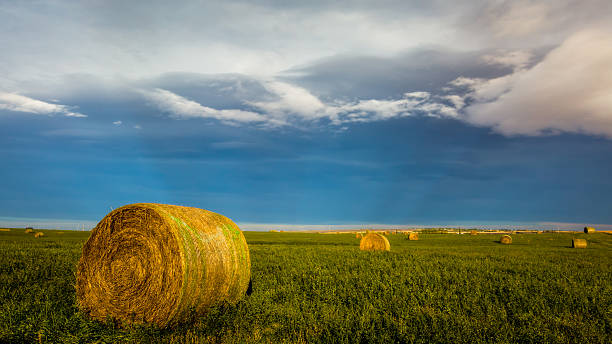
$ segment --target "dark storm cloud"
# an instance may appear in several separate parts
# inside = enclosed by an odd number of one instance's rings
[[[456,52],[433,49],[419,49],[391,57],[357,56],[341,56],[325,59],[304,67],[296,68],[288,71],[287,79],[308,88],[329,98],[347,97],[352,98],[396,98],[407,92],[421,91],[432,92],[438,92],[450,82],[459,77],[482,78],[488,79],[508,74],[512,71],[512,67],[485,63],[482,59],[484,52]]]

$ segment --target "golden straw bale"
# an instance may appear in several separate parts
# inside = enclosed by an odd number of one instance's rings
[[[591,234],[596,232],[595,228],[593,227],[584,227],[584,233]]]
[[[142,203],[124,206],[109,213],[97,224],[83,248],[76,272],[76,294],[79,308],[94,319],[102,320],[108,317],[124,323],[152,323],[162,327],[174,325],[187,319],[189,315],[202,315],[212,305],[224,302],[235,303],[246,294],[250,280],[250,254],[245,238],[236,224],[226,217],[203,209],[163,204]]]
[[[34,232],[32,228],[26,228],[24,232],[27,233],[33,233]]]
[[[0,231],[5,232],[9,232],[12,230],[9,228],[0,228]]]
[[[381,250],[384,251],[390,251],[390,245],[388,239],[383,235],[376,233],[369,233],[362,238],[360,242],[360,250],[373,251]]]
[[[414,232],[411,232],[409,235],[408,239],[412,241],[420,240],[419,239],[418,233]]]
[[[500,240],[501,243],[504,244],[511,244],[512,242],[512,237],[509,235],[503,235]]]
[[[471,230],[469,234],[472,235],[476,235],[479,233],[475,230]]]
[[[34,234],[35,239],[36,238],[43,237],[44,235],[44,233],[42,232],[38,232]]]
[[[572,242],[572,248],[585,248],[587,247],[587,243],[586,239],[573,239]]]

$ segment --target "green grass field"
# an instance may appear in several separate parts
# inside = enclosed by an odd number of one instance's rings
[[[91,321],[79,313],[75,305],[75,266],[89,232],[44,231],[45,237],[35,238],[22,230],[0,231],[0,342],[200,342],[223,343],[261,342],[319,342],[378,343],[401,342],[430,343],[612,343],[612,235],[602,233],[590,234],[516,234],[512,245],[498,244],[500,235],[486,234],[476,235],[422,234],[419,241],[408,241],[404,235],[390,235],[391,252],[360,252],[358,239],[348,234],[333,235],[289,233],[245,232],[252,258],[253,293],[235,305],[219,305],[202,318],[194,318],[178,328],[160,329],[149,326],[120,327],[110,321],[106,323]],[[572,237],[587,238],[589,247],[585,249],[570,249]]]

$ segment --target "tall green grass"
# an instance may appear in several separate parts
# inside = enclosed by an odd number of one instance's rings
[[[252,258],[253,293],[235,306],[219,305],[202,318],[194,318],[179,327],[163,330],[148,326],[122,328],[110,321],[102,323],[89,320],[79,313],[75,305],[74,278],[75,266],[88,233],[44,231],[46,236],[37,239],[18,230],[0,233],[0,342],[200,342],[223,343],[254,342],[341,342],[386,343],[390,342],[451,343],[608,343],[612,342],[612,236],[605,234],[516,234],[511,245],[499,245],[499,234],[459,235],[422,234],[419,241],[408,241],[404,235],[390,235],[391,252],[363,252],[358,249],[359,240],[348,234],[333,235],[289,233],[245,232]],[[572,237],[585,237],[590,245],[585,249],[570,249]]]

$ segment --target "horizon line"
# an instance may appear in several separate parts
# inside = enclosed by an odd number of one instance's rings
[[[612,230],[612,224],[579,223],[575,222],[529,221],[430,221],[421,223],[403,224],[365,223],[321,224],[258,223],[248,222],[236,222],[242,231],[259,231],[276,230],[295,231],[318,230],[328,230],[385,229],[392,230],[426,228],[454,228],[461,229],[465,228],[488,229],[530,229],[553,230],[579,230],[586,226],[593,226],[597,228]],[[80,230],[86,229],[91,230],[99,221],[84,220],[41,218],[9,217],[0,216],[0,227],[18,228],[23,227],[36,227],[43,229]]]

